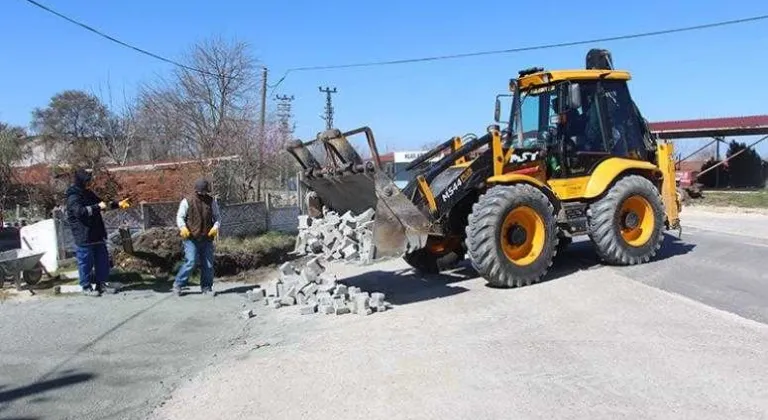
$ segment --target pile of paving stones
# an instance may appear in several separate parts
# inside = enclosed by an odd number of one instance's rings
[[[342,260],[349,262],[360,262],[365,263],[370,261],[372,247],[373,227],[375,211],[371,208],[358,215],[348,211],[342,215],[324,208],[322,217],[315,218],[305,215],[299,216],[299,231],[294,252],[299,255],[321,255],[325,261]]]
[[[303,268],[298,269],[291,263],[285,263],[280,268],[280,277],[272,282],[265,288],[252,289],[245,294],[251,302],[263,301],[265,305],[277,308],[288,306],[298,306],[301,315],[309,315],[317,313],[341,315],[350,313],[364,315],[369,315],[375,312],[383,312],[391,308],[383,293],[367,293],[356,287],[350,287],[337,283],[335,277],[325,273],[325,267],[319,258],[315,257],[308,261]]]

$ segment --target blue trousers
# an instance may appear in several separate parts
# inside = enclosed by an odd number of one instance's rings
[[[97,285],[99,287],[103,286],[108,278],[110,267],[108,251],[105,243],[84,245],[77,245],[75,254],[78,268],[80,286],[84,289],[89,288],[91,284]],[[96,274],[92,277],[92,271]]]
[[[179,288],[187,285],[190,275],[194,269],[197,262],[200,261],[201,271],[201,278],[200,283],[201,289],[209,289],[213,287],[214,271],[214,246],[212,241],[206,239],[198,240],[188,239],[183,241],[185,260],[177,274],[174,286]]]

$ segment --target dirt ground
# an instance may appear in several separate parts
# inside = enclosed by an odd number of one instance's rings
[[[278,264],[291,259],[288,253],[294,249],[293,237],[286,235],[272,235],[268,234],[263,237],[252,240],[224,239],[216,243],[215,260],[215,277],[239,276],[243,273]],[[140,273],[160,277],[167,277],[177,270],[183,258],[183,246],[177,230],[173,228],[152,228],[138,235],[133,242],[133,255],[120,250],[114,254],[114,266],[123,271]]]

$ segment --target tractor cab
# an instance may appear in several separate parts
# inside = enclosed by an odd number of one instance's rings
[[[590,68],[583,70],[566,70],[548,71],[538,68],[520,71],[518,78],[510,81],[512,105],[504,136],[505,146],[518,150],[539,149],[547,163],[547,179],[587,176],[602,161],[611,157],[618,157],[655,162],[656,145],[643,118],[631,97],[627,84],[630,79],[629,72],[603,68]],[[499,114],[497,105],[497,122]]]

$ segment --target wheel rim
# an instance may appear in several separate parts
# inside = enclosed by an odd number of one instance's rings
[[[543,218],[533,209],[526,206],[516,208],[509,212],[505,218],[502,226],[500,242],[504,253],[508,260],[517,265],[524,266],[532,264],[540,255],[544,247],[546,233]]]
[[[621,235],[625,242],[634,247],[640,247],[646,244],[650,239],[652,235],[655,223],[653,210],[649,201],[645,198],[641,196],[636,195],[630,197],[624,201],[620,209],[619,220]]]

